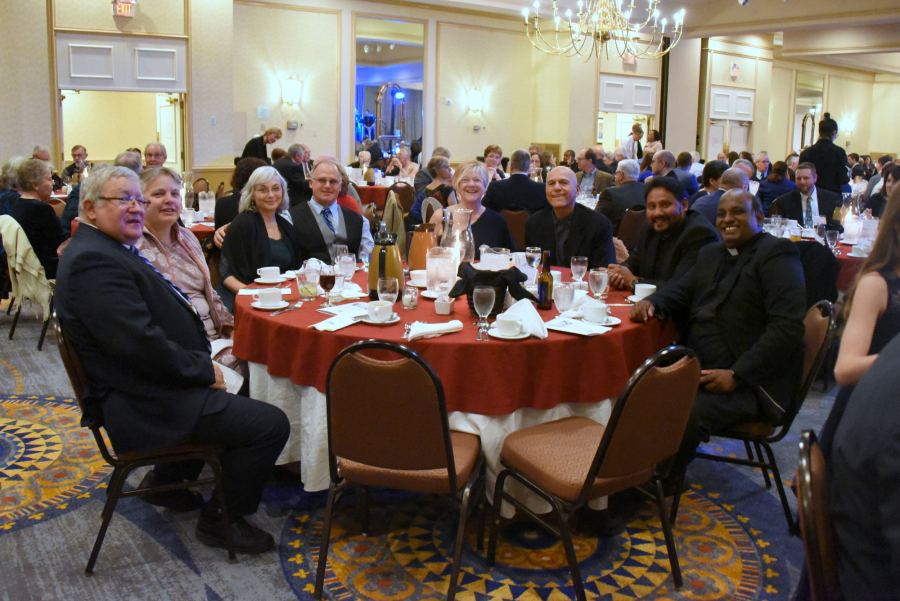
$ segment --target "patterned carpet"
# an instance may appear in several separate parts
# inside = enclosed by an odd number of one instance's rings
[[[130,498],[120,502],[92,579],[82,575],[97,530],[109,470],[101,460],[90,432],[78,427],[79,411],[64,390],[65,377],[53,341],[48,339],[43,352],[34,351],[38,325],[24,323],[13,341],[0,341],[0,346],[0,431],[0,599],[260,599],[311,599],[322,522],[324,493],[305,493],[296,481],[274,479],[253,522],[277,536],[278,553],[239,557],[238,563],[229,563],[224,551],[203,546],[193,536],[196,514],[175,514]],[[683,499],[674,533],[686,586],[674,592],[662,531],[651,504],[644,505],[622,535],[602,539],[585,532],[576,533],[577,552],[589,599],[789,600],[803,555],[800,540],[788,535],[777,497],[763,488],[760,473],[699,460],[689,469],[689,488]],[[375,490],[370,493],[372,533],[361,536],[352,493],[338,503],[326,581],[327,599],[405,600],[443,599],[449,580],[449,557],[455,531],[454,510],[444,501],[426,496]],[[487,569],[482,552],[475,551],[475,531],[470,528],[463,554],[463,575],[458,600],[562,600],[574,597],[560,542],[529,522],[513,520],[503,525],[495,569]],[[808,405],[790,436],[777,447],[785,474],[792,474],[796,461],[796,434],[801,427],[819,427],[831,399],[818,394]],[[26,396],[22,382],[43,381],[54,396]],[[30,366],[57,379],[36,378]],[[724,446],[723,452],[742,453],[741,446]],[[135,485],[143,474],[134,474],[129,482]]]

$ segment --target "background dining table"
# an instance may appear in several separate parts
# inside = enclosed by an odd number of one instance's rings
[[[310,327],[330,316],[317,311],[323,302],[321,298],[304,303],[300,309],[277,315],[250,307],[252,296],[238,295],[235,304],[234,355],[250,363],[250,397],[276,404],[286,412],[292,425],[291,438],[277,463],[301,462],[301,476],[306,490],[322,490],[328,487],[325,387],[328,368],[339,352],[359,340],[374,338],[403,343],[428,361],[439,375],[444,388],[451,429],[480,434],[488,465],[490,492],[498,470],[500,449],[506,434],[528,426],[574,415],[586,416],[606,424],[614,400],[633,373],[650,355],[674,342],[674,329],[668,321],[652,320],[646,324],[630,323],[625,295],[613,290],[608,300],[611,314],[623,321],[605,334],[586,337],[551,331],[546,339],[502,340],[476,341],[477,330],[464,296],[454,301],[451,316],[437,315],[434,302],[419,295],[418,309],[406,310],[398,303],[394,306],[400,320],[390,325],[371,325],[361,322],[333,332],[323,332]],[[456,319],[463,323],[463,330],[435,338],[410,341],[402,339],[405,324],[417,321],[440,323]],[[292,303],[297,301],[296,281],[290,281],[290,293],[283,298]],[[359,270],[352,280],[366,290],[365,273]],[[559,314],[555,309],[539,312],[545,322]],[[366,382],[359,382],[359,394],[366,395]],[[564,282],[569,280],[569,270],[563,268]],[[527,501],[540,512],[540,502]]]
[[[365,205],[374,203],[377,208],[381,208],[385,205],[389,189],[389,187],[376,185],[360,185],[357,188],[361,204]]]

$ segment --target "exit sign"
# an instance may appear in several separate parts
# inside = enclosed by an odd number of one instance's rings
[[[113,12],[114,16],[123,17],[134,17],[134,5],[135,3],[129,0],[113,0]]]

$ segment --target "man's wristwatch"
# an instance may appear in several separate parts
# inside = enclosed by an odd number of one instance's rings
[[[630,285],[633,291],[634,290],[635,290],[637,284],[640,283],[640,279],[638,278],[636,278],[631,281]]]

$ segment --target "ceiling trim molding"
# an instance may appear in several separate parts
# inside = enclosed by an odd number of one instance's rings
[[[263,0],[233,0],[233,4],[254,7],[278,9],[335,15],[341,15],[341,9],[330,9],[312,6],[303,5],[287,4],[279,2],[271,2]]]
[[[893,43],[878,45],[829,48],[803,48],[787,50],[782,49],[781,55],[785,57],[825,55],[847,55],[873,53],[890,53],[900,51],[900,45]]]
[[[61,27],[53,27],[54,33],[92,35],[104,35],[122,37],[135,37],[156,38],[179,39],[187,40],[190,36],[183,34],[172,34],[113,30],[97,29],[67,28]]]
[[[828,15],[812,15],[780,19],[770,19],[754,21],[749,20],[734,23],[712,24],[689,28],[685,27],[683,35],[690,38],[698,37],[719,38],[729,35],[772,33],[794,29],[813,29],[829,26],[836,26],[845,27],[853,25],[862,25],[891,22],[896,19],[885,19],[885,14],[883,10],[874,10]]]

